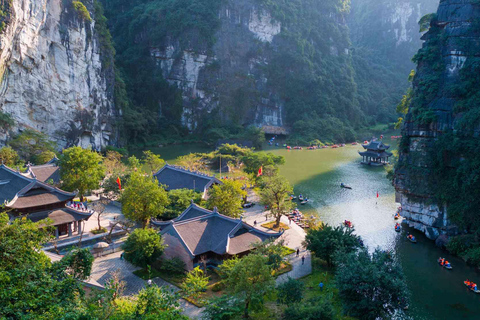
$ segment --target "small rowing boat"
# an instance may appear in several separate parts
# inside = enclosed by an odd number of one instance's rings
[[[408,235],[407,238],[410,242],[415,243],[417,243],[417,241],[415,237],[411,235]]]
[[[349,228],[353,228],[353,225],[351,221],[345,220],[343,224],[345,227]]]
[[[440,265],[441,266],[448,270],[452,270],[453,268],[449,262],[444,258],[439,258],[437,261]]]
[[[341,188],[349,189],[351,189],[353,188],[349,186],[342,183],[341,182],[341,186],[340,184]]]
[[[476,285],[476,284],[469,282],[471,281],[466,280],[465,282],[464,280],[464,284],[468,287],[467,288],[470,290],[475,293],[480,294],[480,289],[479,291]]]
[[[395,231],[398,232],[402,231],[401,230],[401,228],[400,224],[396,223],[395,227]]]
[[[304,205],[308,203],[308,198],[305,198],[301,203],[301,205]]]
[[[303,201],[304,199],[303,195],[300,194],[298,197],[299,202],[300,201]]]

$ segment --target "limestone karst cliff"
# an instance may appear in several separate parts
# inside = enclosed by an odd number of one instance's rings
[[[16,124],[11,132],[3,132],[0,138],[4,142],[9,134],[29,128],[45,133],[61,147],[74,144],[98,149],[116,142],[115,124],[116,114],[113,102],[113,63],[106,67],[101,64],[106,61],[101,55],[96,27],[94,1],[83,1],[91,16],[84,17],[74,8],[72,1],[52,0],[13,0],[5,2],[7,17],[3,31],[0,35],[0,68],[1,72],[0,103],[0,110],[12,116]]]
[[[423,232],[433,240],[441,234],[452,234],[461,230],[475,230],[478,226],[478,174],[478,161],[479,111],[478,100],[480,84],[479,73],[480,41],[480,3],[474,0],[441,0],[436,15],[431,16],[430,30],[422,37],[425,41],[423,47],[414,58],[417,63],[417,72],[413,82],[413,91],[409,110],[402,131],[403,138],[399,150],[400,154],[394,183],[402,206],[402,216],[408,219],[410,225]]]

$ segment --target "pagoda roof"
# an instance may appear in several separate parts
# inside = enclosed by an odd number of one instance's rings
[[[34,180],[26,177],[19,172],[12,169],[2,164],[0,166],[0,204],[10,201],[15,197],[17,193],[31,183]]]
[[[56,163],[47,163],[47,164],[35,166],[28,166],[27,172],[24,175],[30,178],[39,180],[43,182],[47,182],[47,181],[51,180],[55,183],[60,183],[60,167],[57,166]]]
[[[75,193],[72,193],[64,191],[37,180],[32,180],[29,184],[17,192],[14,198],[10,202],[6,203],[6,207],[18,210],[64,202],[71,200],[75,197]]]
[[[93,213],[94,212],[88,212],[78,211],[72,208],[66,207],[64,208],[37,212],[27,215],[28,219],[34,222],[38,222],[47,218],[51,219],[53,222],[53,226],[59,225],[76,221],[84,220],[88,220]]]
[[[167,190],[182,189],[188,189],[200,192],[204,192],[204,190],[208,188],[214,183],[221,184],[223,183],[213,176],[206,175],[200,172],[187,170],[187,169],[179,166],[175,166],[167,164],[157,172],[153,175],[158,181],[161,184],[165,185]]]
[[[385,144],[381,141],[376,140],[372,140],[366,145],[362,145],[364,149],[369,150],[376,150],[381,151],[386,150],[390,148],[390,146]]]

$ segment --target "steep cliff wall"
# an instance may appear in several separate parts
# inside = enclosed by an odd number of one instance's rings
[[[408,219],[410,225],[426,233],[428,237],[434,239],[441,234],[451,234],[457,232],[454,224],[467,230],[478,227],[478,206],[479,186],[477,181],[479,157],[478,153],[479,117],[478,99],[480,86],[479,72],[480,42],[480,7],[477,0],[441,0],[436,16],[432,17],[430,29],[424,36],[425,43],[414,59],[417,63],[417,72],[414,79],[412,101],[403,127],[399,161],[396,170],[395,184],[402,207],[401,215]]]
[[[83,17],[74,8],[71,1],[53,0],[12,0],[9,10],[9,19],[0,37],[0,68],[2,79],[0,91],[0,110],[13,116],[16,123],[14,131],[30,128],[46,133],[52,140],[57,141],[60,147],[75,144],[85,147],[92,146],[97,149],[117,141],[114,126],[116,114],[113,102],[113,65],[103,68],[95,26],[94,1],[84,1],[93,21]],[[4,132],[2,140],[6,139],[9,134]]]

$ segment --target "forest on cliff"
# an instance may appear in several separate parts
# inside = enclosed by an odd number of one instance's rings
[[[289,128],[291,140],[303,144],[318,139],[325,141],[353,141],[368,128],[376,125],[393,123],[397,118],[395,108],[408,85],[407,78],[413,66],[410,59],[420,46],[420,36],[417,23],[422,14],[433,12],[437,1],[406,1],[332,0],[324,1],[302,0],[244,0],[240,1],[184,0],[110,0],[102,2],[115,51],[116,84],[115,91],[117,106],[124,111],[120,129],[124,141],[139,143],[147,141],[176,142],[201,136],[210,141],[230,137],[245,137],[244,131],[247,126],[276,126]],[[254,36],[257,19],[264,33],[273,32],[268,41]],[[102,11],[96,14],[104,23]]]

